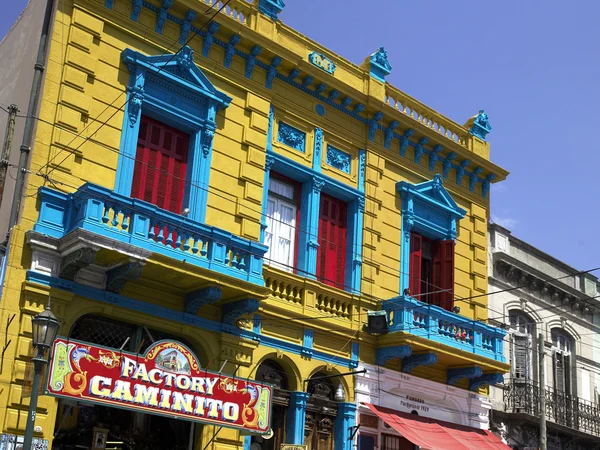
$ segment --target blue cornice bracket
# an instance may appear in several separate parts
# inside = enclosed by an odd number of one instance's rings
[[[432,365],[437,363],[438,359],[437,355],[434,353],[424,353],[422,354],[414,354],[407,357],[402,360],[402,372],[406,373],[410,373],[413,369],[419,366],[423,366]]]
[[[302,81],[302,86],[305,87],[309,87],[313,82],[313,77],[309,75],[307,75]]]
[[[400,359],[408,357],[412,354],[412,348],[408,345],[402,345],[398,346],[394,346],[382,348],[378,348],[376,351],[376,364],[382,366],[387,362],[394,359]]]
[[[155,30],[157,33],[162,34],[163,29],[167,19],[167,13],[168,9],[172,6],[173,0],[162,0],[162,4],[160,9],[158,13],[157,22]]]
[[[188,37],[191,29],[191,25],[192,21],[196,18],[196,12],[190,9],[186,14],[183,22],[181,26],[179,42],[182,45],[186,45]]]
[[[258,46],[259,45],[254,45],[250,51],[246,60],[245,76],[251,79],[254,68],[256,64],[256,58],[260,53],[262,51],[262,47]]]
[[[353,108],[353,112],[357,114],[361,113],[365,109],[365,105],[361,103],[357,103]]]
[[[450,152],[446,157],[444,160],[443,165],[443,177],[447,179],[449,175],[449,171],[452,166],[452,162],[456,157],[457,156],[455,152]]]
[[[462,184],[462,180],[465,174],[465,170],[470,164],[470,160],[465,160],[461,161],[457,169],[456,170],[456,184],[460,186]]]
[[[340,93],[340,92],[335,89],[331,90],[333,91],[330,91],[328,98],[331,101],[333,101],[339,97]]]
[[[420,164],[420,161],[422,156],[424,152],[424,145],[428,143],[428,138],[424,137],[422,137],[418,142],[416,146],[415,145],[414,161],[416,164]]]
[[[479,377],[482,375],[482,371],[481,367],[477,366],[471,366],[473,367],[455,368],[449,368],[447,371],[447,384],[455,386],[462,379],[471,379]]]
[[[231,64],[235,51],[235,46],[240,42],[241,38],[239,34],[233,34],[230,38],[229,42],[226,47],[225,52],[224,63],[224,67],[230,68]]]
[[[479,138],[485,141],[487,134],[492,130],[489,120],[488,115],[483,111],[485,110],[480,110],[477,115],[469,119],[465,125],[469,130],[470,134]]]
[[[377,51],[370,56],[369,61],[370,71],[370,75],[379,81],[385,82],[385,77],[391,72],[392,68],[388,61],[387,52],[384,47],[380,47]]]
[[[113,4],[113,0],[105,0],[105,7],[109,9],[112,9]]]
[[[469,391],[477,392],[481,386],[497,384],[503,382],[504,378],[503,373],[491,373],[489,374],[484,374],[478,377],[471,380],[469,384]]]
[[[222,292],[220,288],[216,286],[212,286],[196,290],[198,291],[191,292],[186,295],[184,309],[185,313],[196,315],[200,308],[206,305],[215,303],[221,299]]]
[[[225,304],[223,307],[222,321],[224,324],[234,326],[237,319],[238,319],[243,315],[251,314],[255,312],[259,309],[259,301],[253,298],[249,298],[247,299],[241,300]]]
[[[202,53],[203,56],[208,58],[210,49],[212,45],[214,38],[214,34],[219,30],[220,24],[216,22],[210,22],[208,26],[206,35],[203,42]]]
[[[482,173],[484,169],[481,167],[476,167],[470,175],[469,191],[473,192],[476,184],[478,180],[478,175]]]
[[[391,142],[394,135],[394,130],[399,126],[399,122],[395,120],[391,122],[390,123],[385,132],[384,148],[388,149],[390,148]]]
[[[129,120],[129,124],[131,128],[134,128],[140,116],[141,108],[143,103],[144,95],[144,90],[142,86],[131,88],[127,89],[130,94],[129,100],[127,104],[127,112]]]
[[[289,73],[288,78],[293,81],[300,75],[300,70],[297,68],[293,68]]]
[[[383,113],[381,112],[376,112],[373,116],[371,120],[369,122],[369,129],[368,136],[369,140],[374,140],[375,134],[379,126],[378,122],[383,118]]]
[[[430,171],[434,171],[436,163],[439,159],[439,155],[443,149],[442,145],[438,144],[434,146],[430,155],[429,165],[429,169]]]
[[[259,0],[258,8],[260,12],[275,21],[279,20],[278,19],[278,14],[284,9],[285,5],[282,0]]]
[[[399,152],[400,156],[405,156],[406,149],[407,149],[410,143],[410,139],[414,134],[414,129],[410,128],[405,130],[401,138],[400,139],[400,150]]]
[[[266,86],[268,89],[272,89],[272,84],[274,79],[277,74],[277,67],[281,64],[282,60],[282,58],[278,56],[276,56],[272,58],[271,63],[267,70]]]
[[[132,0],[132,7],[131,20],[135,22],[137,22],[142,9],[143,4],[143,0]]]
[[[487,175],[483,183],[482,184],[482,197],[485,198],[489,192],[491,183],[496,177],[496,175],[494,174],[490,174],[488,175]]]
[[[351,97],[346,96],[340,103],[342,107],[347,108],[352,102],[353,101]]]
[[[143,269],[143,263],[135,261],[136,262],[131,262],[117,266],[106,272],[106,290],[115,293],[121,293],[122,290],[127,282],[135,280],[141,276]]]
[[[321,83],[317,85],[314,92],[315,92],[316,95],[320,95],[322,93],[326,90],[327,86],[325,83]]]

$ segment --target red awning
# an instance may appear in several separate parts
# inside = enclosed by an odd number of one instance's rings
[[[367,406],[386,423],[405,438],[415,444],[421,447],[421,450],[511,450],[500,439],[487,430],[482,430],[471,427],[444,422],[373,405],[366,403],[362,403]]]

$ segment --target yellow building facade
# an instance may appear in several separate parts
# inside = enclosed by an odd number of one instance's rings
[[[204,368],[275,385],[272,439],[245,435],[236,430],[179,421],[159,422],[144,415],[41,396],[37,411],[35,436],[51,449],[90,444],[83,428],[104,427],[121,448],[136,448],[144,436],[164,448],[277,448],[282,444],[304,444],[311,448],[350,449],[356,415],[354,372],[361,362],[482,393],[508,369],[503,351],[503,331],[487,325],[487,228],[490,184],[504,179],[508,172],[492,163],[485,136],[491,127],[483,110],[461,126],[384,81],[394,60],[381,47],[357,66],[287,26],[276,17],[284,5],[276,0],[182,1],[66,0],[57,3],[20,221],[12,230],[4,270],[0,320],[5,333],[0,383],[0,424],[5,435],[23,435],[29,399],[23,390],[31,344],[31,318],[50,302],[61,323],[60,336],[140,353],[156,340],[173,339],[187,344]]]

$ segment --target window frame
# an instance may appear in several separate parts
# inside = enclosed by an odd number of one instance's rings
[[[534,382],[537,378],[536,361],[537,363],[536,355],[538,354],[533,350],[536,344],[535,327],[535,321],[527,314],[520,310],[513,309],[508,311],[509,321],[509,326],[511,367],[510,374],[512,379],[525,382]],[[524,378],[519,378],[515,376],[516,363],[515,350],[516,345],[515,337],[528,339],[528,345],[526,357],[527,372]],[[517,319],[517,322],[524,321],[523,324],[518,323],[516,328],[513,322],[513,318]],[[521,331],[521,324],[528,328],[526,331]]]
[[[562,328],[553,328],[551,331],[552,347],[553,381],[553,387],[555,392],[559,392],[565,395],[571,395],[576,396],[577,384],[576,370],[573,369],[576,367],[575,340],[572,335]],[[563,389],[558,389],[557,376],[557,360],[560,356],[563,360]],[[565,358],[568,358],[568,367],[565,371],[564,362]],[[561,343],[564,343],[566,348],[562,347]]]
[[[123,121],[119,155],[114,188],[115,192],[130,197],[137,149],[140,121],[142,114],[188,134],[190,138],[185,188],[183,196],[182,209],[189,208],[190,212],[188,218],[201,223],[205,223],[213,143],[213,139],[216,129],[216,111],[227,108],[233,99],[216,89],[204,74],[193,61],[193,50],[185,45],[178,53],[175,59],[172,54],[147,56],[128,48],[121,53],[121,59],[130,73]]]

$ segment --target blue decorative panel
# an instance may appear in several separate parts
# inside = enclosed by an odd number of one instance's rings
[[[316,113],[320,116],[324,116],[325,114],[325,107],[321,104],[317,104],[315,108]]]
[[[307,134],[303,132],[292,126],[280,121],[278,129],[278,141],[301,152],[305,152],[306,135]]]
[[[341,171],[349,174],[351,166],[351,155],[329,145],[327,146],[326,163],[329,165]]]
[[[334,74],[336,66],[332,61],[322,54],[315,52],[309,53],[309,60],[312,64],[329,73]]]

